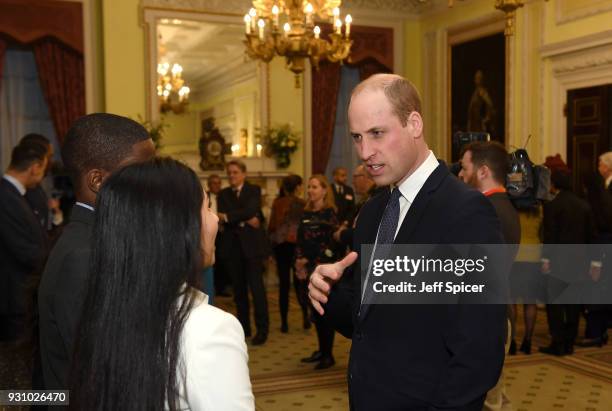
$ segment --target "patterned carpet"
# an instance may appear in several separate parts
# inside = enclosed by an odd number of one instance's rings
[[[272,286],[268,294],[271,324],[270,336],[266,344],[258,347],[249,346],[250,368],[257,411],[306,410],[348,410],[348,399],[346,381],[346,371],[350,341],[337,334],[334,346],[335,366],[324,371],[314,371],[313,365],[300,363],[300,359],[310,355],[316,348],[316,334],[313,328],[306,330],[302,329],[301,311],[292,292],[290,307],[290,329],[288,334],[280,334],[280,320],[278,306],[277,290]],[[514,411],[546,411],[551,410],[612,411],[612,344],[601,348],[578,348],[574,355],[560,358],[537,354],[508,357],[505,366],[507,392],[512,402]],[[18,347],[0,342],[0,389],[28,389],[30,381],[27,358],[27,347]],[[549,343],[545,312],[539,309],[536,330],[533,341],[535,353],[538,346],[545,346]],[[234,312],[232,298],[218,298],[216,305],[230,312]],[[517,342],[522,338],[523,328],[519,321],[517,333]],[[0,405],[0,411],[9,409]],[[522,318],[520,311],[518,318]]]
[[[335,366],[325,371],[315,371],[312,365],[300,363],[300,358],[310,355],[316,348],[316,334],[314,329],[303,330],[301,324],[301,312],[294,295],[291,295],[290,312],[290,329],[288,334],[281,334],[276,290],[271,290],[268,295],[272,327],[269,340],[264,346],[249,346],[250,366],[257,411],[312,410],[348,410],[348,398],[346,380],[346,371],[350,341],[337,334],[334,346]],[[585,411],[612,411],[612,344],[601,348],[578,348],[573,356],[557,357],[536,353],[539,346],[545,346],[549,344],[545,310],[539,310],[533,341],[533,354],[508,357],[505,364],[506,386],[514,411],[546,411],[550,410]],[[217,299],[217,305],[233,313],[233,304],[230,298]],[[520,320],[517,326],[517,342],[521,341],[525,329]],[[581,319],[581,336],[585,320]],[[522,313],[519,307],[518,319],[522,319]]]

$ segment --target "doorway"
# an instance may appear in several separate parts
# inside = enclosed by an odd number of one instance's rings
[[[567,157],[568,165],[573,171],[573,186],[576,191],[580,192],[583,184],[584,178],[596,172],[599,155],[612,149],[612,84],[600,86],[568,90],[567,95]]]

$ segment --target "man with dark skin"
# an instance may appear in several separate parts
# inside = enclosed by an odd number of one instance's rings
[[[51,253],[42,276],[38,297],[40,321],[40,343],[45,389],[68,389],[70,365],[82,301],[85,296],[90,252],[92,231],[96,198],[102,184],[111,173],[128,164],[146,161],[154,156],[155,150],[153,142],[145,129],[133,120],[112,114],[96,113],[79,118],[72,126],[65,137],[62,149],[62,158],[73,182],[77,201],[72,211],[70,220]]]

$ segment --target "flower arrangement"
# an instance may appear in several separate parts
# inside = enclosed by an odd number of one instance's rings
[[[143,118],[139,113],[138,118],[138,122],[146,129],[154,143],[156,150],[158,150],[162,147],[161,142],[164,136],[166,129],[171,126],[167,123],[166,124],[164,117],[161,117],[159,122],[155,123],[151,121],[143,119]]]
[[[297,133],[292,130],[290,124],[285,124],[280,126],[267,128],[262,133],[258,135],[264,146],[264,154],[269,157],[275,157],[277,168],[287,168],[290,164],[290,154],[294,153],[297,150],[300,137]]]

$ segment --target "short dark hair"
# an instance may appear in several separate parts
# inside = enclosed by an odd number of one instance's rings
[[[146,129],[134,120],[117,115],[106,113],[94,113],[82,117],[75,121],[66,134],[62,148],[62,158],[66,168],[74,180],[75,184],[78,184],[79,178],[93,168],[99,168],[108,171],[113,171],[119,163],[131,154],[133,145],[150,138]]]
[[[25,171],[34,164],[43,162],[47,155],[48,147],[35,141],[25,141],[27,142],[22,142],[13,148],[10,161],[9,168],[21,172]]]
[[[462,157],[468,150],[471,154],[471,161],[477,168],[486,165],[491,171],[493,179],[500,184],[505,184],[507,174],[509,170],[509,157],[506,148],[498,142],[494,141],[490,141],[486,142],[482,141],[475,141],[465,146],[462,150],[460,157]]]
[[[43,145],[47,146],[47,147],[51,145],[51,144],[50,140],[46,137],[40,134],[34,133],[29,133],[22,137],[20,141],[20,144],[26,142],[36,142]]]
[[[208,176],[207,181],[209,181],[209,182],[213,179],[220,179],[220,176],[217,174],[212,174]]]
[[[238,167],[243,173],[246,173],[247,169],[245,163],[239,160],[230,160],[226,165],[226,169],[230,167],[229,166],[233,165]]]
[[[572,190],[572,176],[570,170],[556,169],[551,169],[551,183],[559,190]]]
[[[291,174],[291,175],[284,177],[282,181],[281,187],[282,191],[285,195],[289,195],[295,192],[295,191],[300,184],[302,184],[303,179],[299,175]]]

